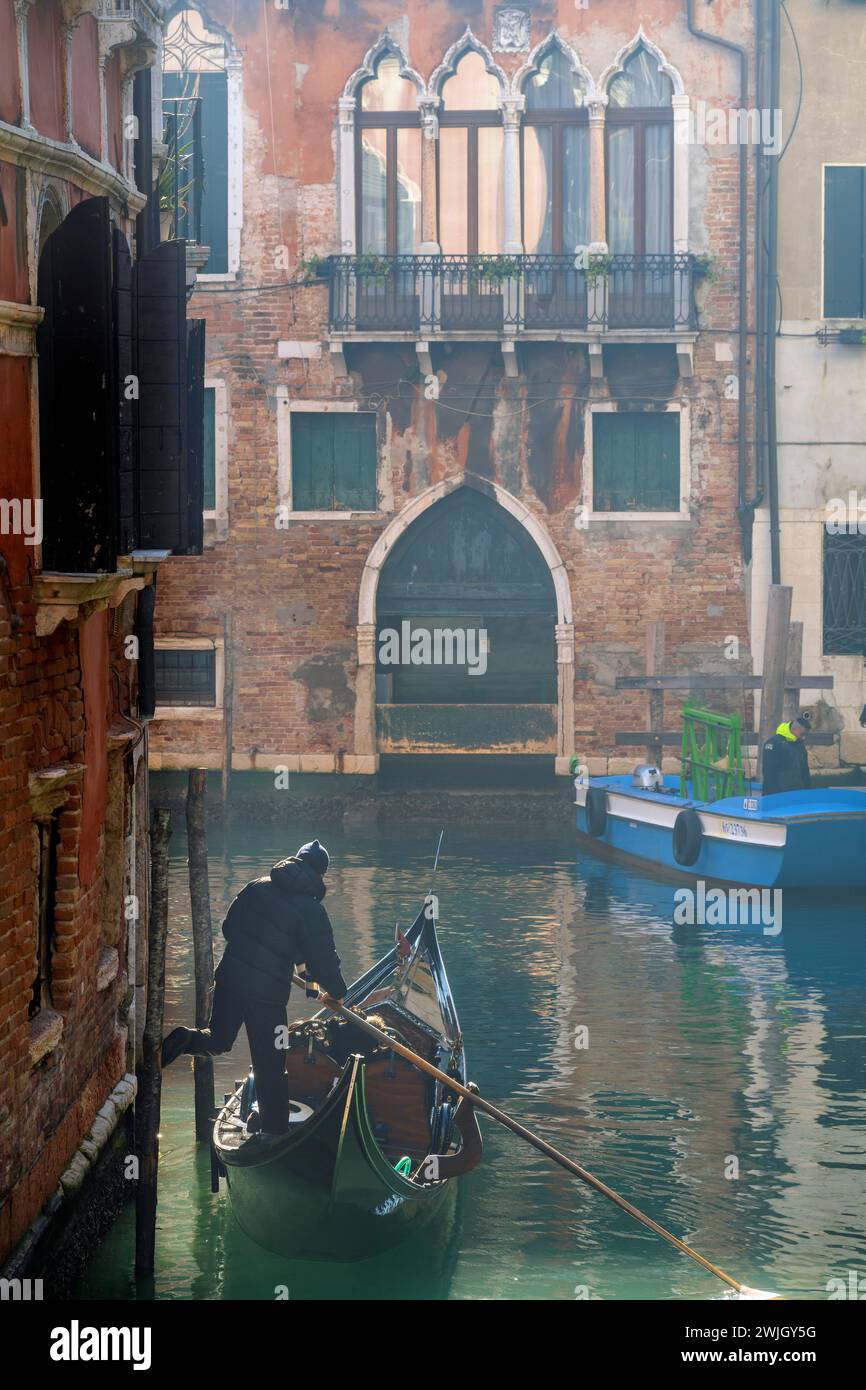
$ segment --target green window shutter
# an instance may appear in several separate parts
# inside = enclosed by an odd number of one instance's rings
[[[204,388],[204,474],[203,507],[205,511],[216,510],[216,475],[215,420],[215,397],[216,393],[214,388]]]
[[[826,317],[857,318],[866,316],[866,168],[833,166],[825,169],[824,277],[824,313]]]
[[[377,457],[376,416],[370,412],[334,415],[334,453],[335,505],[338,510],[371,511],[376,509],[376,469]]]
[[[679,511],[680,502],[679,431],[679,414],[666,412],[658,414],[649,413],[636,417],[635,442],[635,494],[637,507],[642,510]]]
[[[595,511],[624,511],[633,507],[635,454],[634,423],[632,415],[604,412],[593,415],[593,505]]]
[[[291,416],[292,444],[292,506],[295,511],[309,510],[313,511],[334,510],[334,446],[333,415],[322,413],[293,412]]]
[[[595,511],[678,511],[680,483],[679,450],[679,415],[673,412],[601,413],[593,415],[593,506]]]

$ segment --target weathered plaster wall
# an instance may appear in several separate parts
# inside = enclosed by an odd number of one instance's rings
[[[835,331],[843,322],[823,319],[823,192],[825,164],[866,164],[866,130],[862,116],[863,73],[866,69],[866,18],[858,5],[815,6],[808,0],[790,0],[788,8],[804,70],[801,90],[798,59],[790,29],[783,23],[781,43],[781,93],[784,141],[793,136],[779,168],[779,278],[781,335],[776,341],[781,580],[793,588],[792,618],[804,622],[804,670],[834,675],[833,692],[803,692],[803,703],[817,707],[828,727],[844,725],[841,748],[843,760],[866,762],[866,735],[857,722],[866,697],[863,663],[860,656],[823,656],[823,540],[828,503],[856,494],[866,518],[866,348],[819,343],[813,335],[822,325]],[[757,513],[756,562],[753,574],[753,644],[761,652],[765,619],[764,595],[769,578],[769,515],[766,511]]]

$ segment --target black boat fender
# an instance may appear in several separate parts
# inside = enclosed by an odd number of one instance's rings
[[[585,811],[588,831],[593,837],[598,838],[602,836],[606,828],[607,814],[607,793],[603,788],[595,787],[590,787],[586,795]]]
[[[693,808],[685,808],[679,812],[673,827],[673,854],[678,864],[685,866],[693,866],[700,855],[703,837],[703,833],[699,815]]]

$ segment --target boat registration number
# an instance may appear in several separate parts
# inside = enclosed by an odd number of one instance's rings
[[[723,821],[722,826],[723,832],[727,835],[737,838],[748,839],[748,832],[746,827],[736,822]]]

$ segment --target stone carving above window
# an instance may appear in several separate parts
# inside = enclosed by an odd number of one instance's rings
[[[494,34],[493,47],[495,51],[512,53],[527,52],[530,46],[530,15],[527,8],[508,6],[497,9],[494,13]]]

